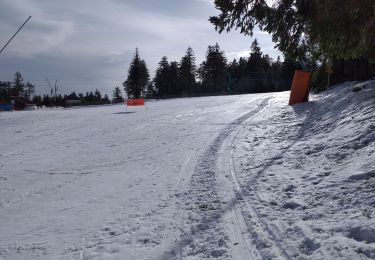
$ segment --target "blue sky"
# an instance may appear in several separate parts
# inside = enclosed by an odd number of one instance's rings
[[[12,80],[15,72],[20,71],[26,80],[36,85],[36,92],[40,94],[48,93],[48,87],[45,78],[53,82],[57,79],[60,93],[93,91],[97,89],[110,95],[115,86],[120,86],[126,77],[129,63],[137,46],[141,56],[146,61],[152,77],[161,57],[165,55],[171,61],[179,61],[190,45],[195,52],[198,65],[203,61],[208,45],[219,44],[229,60],[247,55],[251,43],[256,37],[260,43],[263,52],[274,58],[281,54],[276,50],[270,36],[263,32],[256,31],[252,38],[233,32],[219,35],[208,21],[209,16],[219,14],[210,0],[109,0],[103,1],[81,0],[48,1],[28,0],[5,0],[0,2],[0,45],[4,44],[30,14],[32,18],[10,45],[0,56],[0,80]]]

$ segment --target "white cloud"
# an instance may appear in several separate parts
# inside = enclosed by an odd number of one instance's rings
[[[201,2],[205,2],[210,4],[214,6],[214,0],[197,0],[195,1]]]
[[[230,52],[228,52],[227,55],[229,61],[231,61],[233,59],[237,59],[237,60],[241,57],[249,57],[250,55],[250,50],[248,49],[243,49],[245,50],[234,52],[236,51]]]

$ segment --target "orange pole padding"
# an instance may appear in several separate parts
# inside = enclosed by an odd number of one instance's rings
[[[145,100],[143,99],[127,99],[127,106],[141,106],[145,105]]]
[[[296,70],[294,76],[290,94],[289,105],[292,105],[303,102],[307,102],[309,97],[310,86],[311,82],[312,72],[304,71],[300,70]]]

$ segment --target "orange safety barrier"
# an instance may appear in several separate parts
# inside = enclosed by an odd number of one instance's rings
[[[127,99],[126,105],[129,106],[141,106],[145,105],[145,100],[143,99]]]
[[[300,70],[296,70],[295,72],[291,90],[289,102],[289,105],[291,105],[303,102],[307,102],[309,97],[309,93],[312,74],[312,72],[304,71]]]

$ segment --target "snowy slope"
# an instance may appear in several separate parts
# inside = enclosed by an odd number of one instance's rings
[[[9,259],[293,259],[375,259],[374,205],[375,133],[375,81],[362,83],[363,89],[357,93],[351,91],[355,83],[348,83],[312,97],[312,102],[287,107],[289,92],[284,93],[181,99],[149,102],[147,108],[130,108],[126,113],[123,105],[6,113],[0,113],[0,258]]]
[[[285,97],[275,97],[273,105],[265,112],[242,125],[233,141],[233,168],[240,186],[239,190],[244,201],[241,206],[245,215],[249,218],[259,218],[261,238],[256,243],[259,247],[263,257],[273,258],[281,255],[286,258],[315,259],[375,259],[375,253],[375,96],[375,81],[360,84],[350,83],[339,86],[313,98],[312,102],[291,107],[285,106]],[[364,88],[359,92],[352,92],[352,88]],[[249,224],[250,231],[255,229]]]

